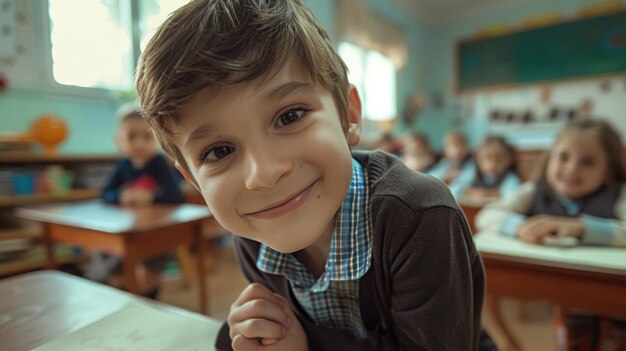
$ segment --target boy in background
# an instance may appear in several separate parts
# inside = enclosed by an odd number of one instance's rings
[[[158,144],[146,121],[142,118],[137,109],[131,109],[120,114],[119,126],[114,140],[124,158],[118,161],[116,168],[103,188],[101,196],[105,203],[131,207],[149,205],[153,203],[180,203],[184,202],[184,196],[180,189],[173,169],[169,166],[168,162],[158,151]],[[93,280],[109,284],[121,288],[121,281],[122,263],[120,258],[95,251],[92,255],[92,262],[86,276]],[[136,272],[139,282],[141,292],[146,296],[152,298],[157,298],[161,276],[166,264],[172,259],[172,255],[163,255],[148,260],[138,267]]]
[[[466,136],[460,132],[449,132],[444,139],[444,158],[432,167],[427,173],[443,181],[445,184],[450,185],[459,177],[471,176],[475,171],[474,164],[472,161],[472,156],[468,144]]]
[[[139,63],[137,86],[144,114],[166,152],[175,158],[178,169],[201,193],[214,216],[223,227],[236,235],[234,244],[240,266],[251,283],[232,305],[228,319],[217,340],[217,349],[254,350],[477,350],[484,288],[484,272],[465,219],[445,186],[432,178],[409,170],[400,159],[379,151],[367,152],[350,151],[360,141],[361,103],[356,89],[348,83],[345,65],[335,51],[326,32],[300,0],[264,1],[196,0],[175,11],[152,38]]]

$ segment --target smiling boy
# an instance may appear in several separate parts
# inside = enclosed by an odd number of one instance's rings
[[[176,160],[178,168],[201,193],[217,221],[236,236],[235,247],[242,270],[251,283],[232,305],[228,320],[218,339],[218,349],[254,350],[477,350],[484,282],[483,268],[465,220],[444,184],[409,170],[397,159],[385,153],[350,151],[360,141],[361,105],[357,90],[348,83],[346,69],[324,30],[299,0],[265,1],[196,0],[173,13],[155,35],[142,55],[138,72],[137,87],[144,113],[167,153]]]

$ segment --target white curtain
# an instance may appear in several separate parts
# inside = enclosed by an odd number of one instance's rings
[[[347,41],[355,44],[363,48],[377,51],[390,58],[394,63],[397,69],[402,68],[406,62],[407,58],[407,51],[405,35],[403,28],[389,20],[369,6],[365,0],[336,0],[337,12],[336,21],[337,37],[339,41]]]

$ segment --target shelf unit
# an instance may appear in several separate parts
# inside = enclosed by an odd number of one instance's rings
[[[54,202],[74,201],[90,199],[97,197],[99,194],[99,189],[93,188],[88,188],[84,189],[74,189],[66,193],[58,194],[42,194],[24,195],[0,196],[0,208],[20,206]]]
[[[50,166],[59,165],[75,174],[74,185],[70,190],[60,193],[37,193],[25,195],[18,195],[8,194],[5,190],[0,197],[0,248],[3,241],[24,239],[33,242],[32,248],[16,254],[10,259],[0,260],[0,277],[7,276],[43,268],[45,258],[42,247],[39,242],[41,235],[41,227],[38,223],[20,221],[12,215],[15,208],[21,206],[29,206],[47,203],[86,200],[98,197],[100,185],[85,181],[85,179],[101,173],[104,180],[110,172],[120,156],[112,154],[102,155],[44,155],[25,152],[0,152],[0,171],[13,172],[30,172],[37,173]],[[78,255],[67,247],[59,246],[55,253],[55,258],[59,264],[78,263],[85,259],[84,255]]]

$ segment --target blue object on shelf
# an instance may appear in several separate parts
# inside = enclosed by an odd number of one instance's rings
[[[18,195],[29,195],[35,193],[35,180],[36,178],[34,174],[30,173],[13,173],[13,182],[14,192]]]

